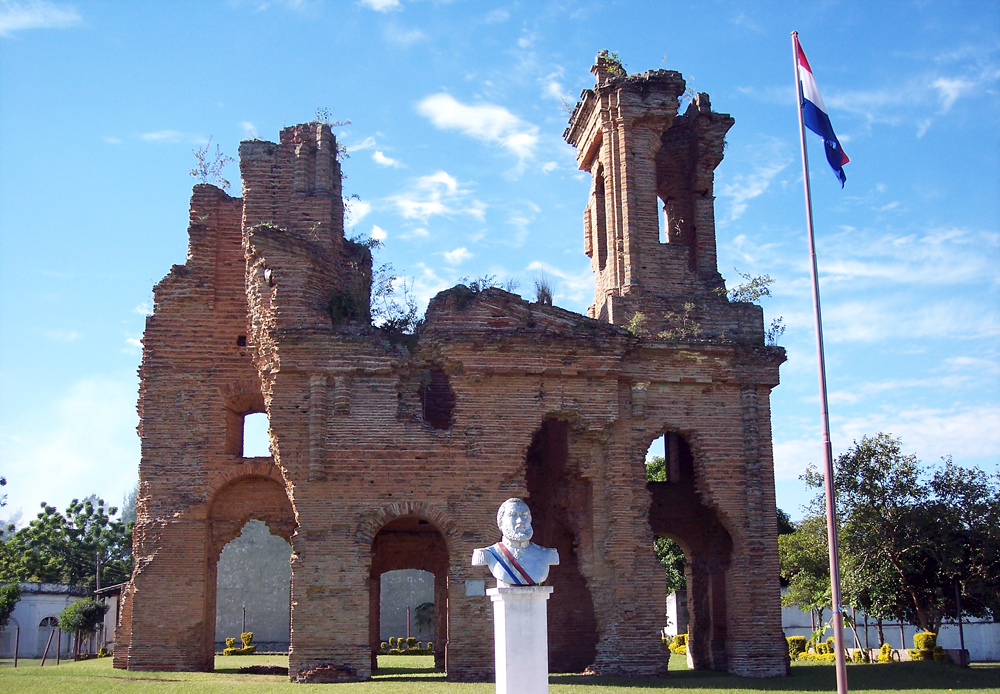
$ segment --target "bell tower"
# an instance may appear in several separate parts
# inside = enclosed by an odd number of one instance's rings
[[[679,99],[686,89],[681,73],[661,69],[628,76],[618,61],[601,50],[592,69],[597,85],[583,92],[563,137],[577,149],[578,168],[592,174],[592,185],[584,217],[584,244],[596,276],[594,302],[588,311],[590,316],[622,325],[640,311],[654,323],[665,313],[676,308],[678,299],[725,286],[716,263],[714,203],[714,171],[722,159],[726,133],[735,121],[728,115],[713,112],[707,93],[695,94],[684,113],[678,116]]]

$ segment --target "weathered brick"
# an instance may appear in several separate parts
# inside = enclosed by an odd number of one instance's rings
[[[406,341],[370,325],[367,310],[372,257],[345,238],[336,140],[323,123],[283,129],[279,143],[251,141],[240,146],[243,198],[232,198],[210,186],[196,186],[192,197],[189,258],[155,287],[155,312],[146,323],[139,404],[142,451],[133,576],[116,639],[116,668],[205,670],[213,668],[215,568],[221,548],[253,517],[292,543],[290,676],[303,680],[326,681],[369,677],[378,643],[378,576],[389,569],[420,568],[435,573],[436,657],[453,679],[488,679],[493,663],[490,602],[465,595],[465,581],[486,576],[469,562],[472,550],[496,540],[495,509],[508,496],[526,497],[535,514],[536,543],[558,547],[563,562],[551,572],[550,668],[636,676],[664,674],[668,654],[659,641],[665,598],[663,573],[651,546],[654,533],[676,538],[688,557],[690,648],[695,665],[751,676],[783,675],[789,663],[780,625],[769,399],[785,352],[765,345],[760,307],[727,302],[715,258],[713,180],[732,117],[712,112],[707,95],[698,94],[683,115],[676,115],[684,79],[669,70],[614,78],[599,55],[594,89],[585,91],[565,134],[595,181],[584,218],[585,247],[596,273],[595,301],[587,317],[491,288],[475,294],[462,285],[435,296],[416,338]],[[260,410],[269,414],[274,458],[243,458],[242,417]],[[667,433],[668,482],[646,483],[644,457],[651,442]],[[640,311],[651,335],[638,338],[623,328]],[[666,340],[655,334],[678,326],[679,317],[700,328]],[[666,243],[657,238],[661,202],[669,219]],[[333,320],[330,305],[363,308]]]

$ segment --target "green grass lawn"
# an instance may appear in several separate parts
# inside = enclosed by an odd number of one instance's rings
[[[210,673],[130,672],[111,669],[111,658],[39,667],[39,660],[22,660],[16,670],[10,661],[0,662],[0,692],[7,694],[92,694],[151,694],[188,692],[265,694],[271,692],[334,691],[349,694],[493,694],[493,683],[446,683],[442,672],[433,669],[433,657],[380,656],[380,669],[370,682],[322,685],[295,685],[282,676],[238,674],[236,669],[250,665],[287,665],[287,656],[217,657],[216,661],[217,671]],[[798,693],[835,691],[834,667],[824,664],[794,664],[791,677],[759,680],[740,678],[720,673],[687,670],[681,657],[671,658],[671,677],[660,679],[632,679],[553,674],[550,678],[551,694],[619,694],[682,688],[695,694],[774,691]],[[932,662],[849,666],[848,677],[851,692],[983,692],[1000,693],[1000,664],[979,664],[968,669]]]

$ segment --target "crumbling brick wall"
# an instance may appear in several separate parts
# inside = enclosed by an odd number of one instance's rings
[[[715,261],[713,177],[732,118],[712,112],[707,95],[696,95],[683,117],[676,114],[685,81],[674,71],[615,76],[603,54],[595,64],[596,86],[585,91],[565,135],[595,179],[584,222],[585,245],[598,279],[588,317],[491,288],[477,293],[462,284],[433,298],[417,335],[409,339],[371,326],[368,310],[372,260],[366,249],[344,239],[337,142],[326,125],[314,123],[284,129],[278,143],[251,141],[241,145],[242,201],[200,185],[192,198],[191,253],[156,289],[156,307],[145,336],[140,407],[143,448],[129,628],[122,630],[129,668],[210,669],[214,603],[214,561],[245,519],[259,518],[292,543],[290,677],[369,677],[377,644],[377,582],[386,567],[434,570],[438,655],[451,679],[488,679],[493,667],[491,602],[466,586],[486,576],[469,562],[472,550],[496,541],[495,508],[509,496],[525,496],[536,514],[537,542],[558,547],[564,562],[551,573],[550,669],[639,676],[665,674],[668,653],[658,640],[665,597],[664,575],[651,546],[654,533],[675,538],[687,554],[693,664],[751,676],[782,675],[789,665],[781,631],[768,399],[785,352],[765,345],[760,307],[727,302]],[[238,453],[234,429],[246,411],[268,411],[274,458],[247,460]],[[668,481],[647,484],[643,458],[652,440],[667,434]],[[659,199],[670,221],[664,243],[658,237]],[[647,316],[641,330],[625,330],[639,312]],[[675,331],[680,314],[695,329]]]

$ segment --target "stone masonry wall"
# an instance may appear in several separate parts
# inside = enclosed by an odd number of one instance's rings
[[[676,115],[684,81],[677,72],[612,77],[605,56],[597,57],[595,89],[586,91],[566,133],[595,182],[584,218],[585,244],[597,274],[595,302],[588,317],[492,288],[478,293],[460,285],[433,298],[417,335],[404,336],[372,327],[367,309],[372,265],[368,251],[344,239],[337,144],[327,125],[312,123],[284,129],[278,143],[251,141],[241,145],[242,200],[200,185],[192,198],[190,258],[156,287],[156,310],[147,323],[140,400],[143,451],[133,580],[119,648],[127,643],[129,669],[210,669],[217,553],[248,518],[259,518],[292,544],[290,677],[366,679],[375,663],[379,574],[389,568],[423,568],[435,572],[435,652],[451,679],[489,679],[493,665],[491,604],[473,588],[487,573],[469,564],[472,550],[496,542],[495,510],[506,497],[523,496],[537,513],[537,540],[558,547],[565,561],[551,573],[550,670],[634,676],[663,675],[668,659],[659,637],[666,586],[651,543],[654,533],[674,537],[687,552],[693,664],[749,676],[785,675],[789,661],[780,626],[769,401],[785,352],[764,345],[761,310],[725,300],[715,262],[712,180],[732,118],[712,112],[706,95],[699,95],[682,117]],[[274,459],[243,459],[235,433],[245,413],[267,409]],[[666,433],[672,442],[669,481],[647,484],[643,459],[650,442]],[[677,223],[663,244],[657,236],[658,199]],[[681,314],[700,329],[657,338]],[[646,332],[623,329],[638,311],[649,316]]]

